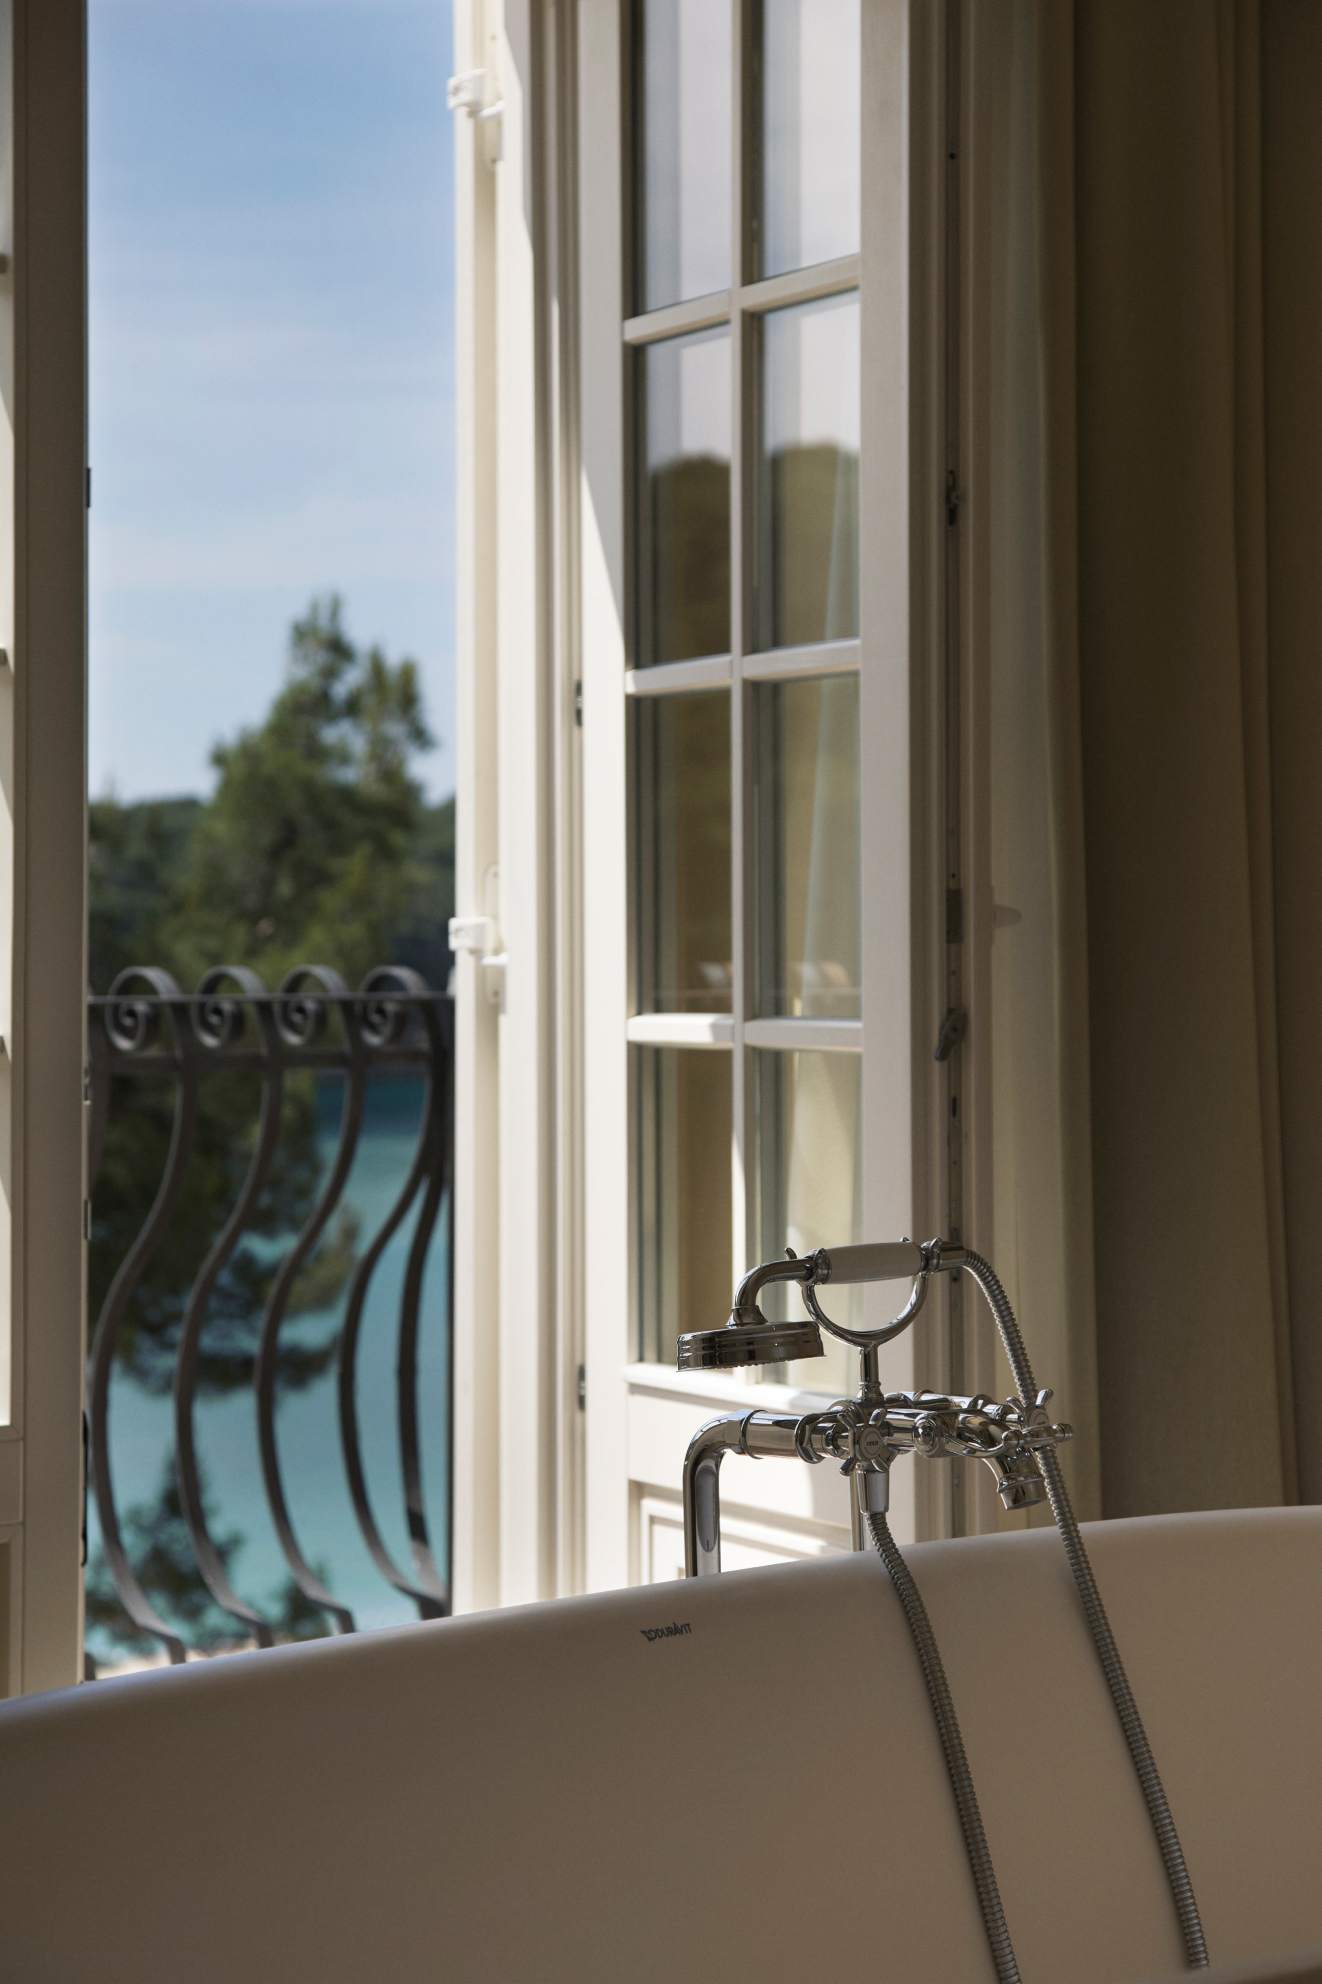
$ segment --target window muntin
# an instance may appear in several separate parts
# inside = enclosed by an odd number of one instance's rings
[[[768,118],[751,72],[730,90],[746,129],[724,131],[731,163],[721,224],[731,263],[715,286],[716,249],[703,284],[657,279],[660,215],[646,133],[636,150],[633,295],[640,313],[624,321],[637,463],[628,564],[632,576],[630,857],[634,1234],[639,1355],[670,1363],[677,1332],[721,1319],[736,1272],[787,1245],[838,1244],[858,1231],[862,1049],[859,886],[858,641],[859,276],[856,182],[841,234],[855,247],[823,262],[820,237],[801,224],[785,254],[816,257],[759,277],[758,214],[786,201],[796,172],[815,186],[816,68],[799,121]],[[685,102],[650,65],[675,59],[642,0],[634,7],[636,115]],[[837,90],[858,93],[857,9],[830,3]],[[758,10],[759,30],[784,54],[792,8]],[[719,778],[711,709],[727,708],[728,774]],[[740,0],[709,8],[732,50]],[[813,1384],[840,1385],[832,1355],[814,1368]],[[728,897],[729,952],[715,957]],[[680,156],[697,156],[698,135],[680,133]],[[728,890],[707,873],[725,862]],[[800,157],[780,157],[792,135]],[[700,117],[701,92],[683,114]],[[724,836],[714,813],[728,806]]]

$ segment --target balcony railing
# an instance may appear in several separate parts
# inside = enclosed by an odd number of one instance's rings
[[[281,1390],[311,1372],[335,1385],[339,1452],[354,1519],[375,1572],[425,1619],[449,1611],[448,1546],[423,1493],[423,1466],[443,1468],[448,1528],[449,1428],[423,1431],[418,1378],[425,1275],[437,1233],[445,1234],[445,1345],[448,1359],[452,1136],[452,1006],[404,967],[382,967],[353,992],[332,969],[308,965],[289,974],[274,992],[244,967],[217,967],[189,995],[156,967],[129,970],[89,1006],[92,1206],[108,1138],[152,1116],[168,1146],[153,1188],[121,1195],[112,1253],[91,1338],[87,1412],[88,1474],[106,1567],[130,1637],[178,1663],[190,1649],[178,1617],[166,1618],[145,1587],[143,1536],[127,1538],[110,1437],[111,1381],[153,1327],[154,1386],[172,1399],[173,1484],[168,1497],[174,1529],[181,1523],[193,1573],[237,1640],[269,1647],[285,1631],[275,1609],[239,1595],[199,1458],[199,1393],[218,1388],[250,1395],[265,1504],[302,1632],[355,1630],[358,1620],[301,1540],[276,1413]],[[373,1498],[360,1423],[360,1347],[375,1275],[395,1236],[406,1246],[395,1326],[394,1412],[405,1541],[392,1544]],[[195,1262],[174,1263],[174,1295],[154,1312],[147,1291],[153,1261],[167,1244],[178,1251],[181,1205],[199,1160],[199,1133],[222,1083],[257,1100],[226,1167],[219,1220]],[[406,1170],[373,1232],[359,1231],[345,1199],[375,1081],[407,1075],[418,1085],[418,1129]],[[300,1282],[343,1232],[333,1334],[314,1359],[289,1324]],[[272,1231],[271,1204],[284,1165],[296,1167],[301,1224]],[[339,1090],[338,1122],[314,1151],[308,1139],[308,1096],[331,1102]],[[290,1152],[290,1102],[302,1096],[301,1145]]]

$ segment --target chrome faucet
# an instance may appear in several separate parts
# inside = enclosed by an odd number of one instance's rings
[[[1206,1968],[1208,1957],[1198,1907],[1162,1784],[1072,1508],[1056,1448],[1073,1430],[1049,1418],[1050,1390],[1039,1390],[1014,1311],[991,1264],[971,1249],[936,1239],[920,1244],[908,1240],[831,1248],[760,1264],[743,1277],[726,1324],[678,1337],[680,1370],[729,1370],[823,1355],[822,1330],[860,1351],[860,1384],[854,1396],[801,1415],[753,1410],[704,1424],[687,1448],[683,1477],[686,1574],[694,1577],[720,1571],[720,1468],[726,1454],[794,1458],[813,1465],[834,1458],[851,1480],[855,1547],[871,1539],[895,1587],[919,1659],[951,1783],[998,1984],[1021,1982],[944,1666],[921,1596],[887,1523],[890,1467],[905,1452],[931,1459],[976,1458],[991,1467],[1003,1505],[1016,1510],[1049,1500],[1090,1633],[1151,1819],[1190,1968]],[[962,1270],[977,1284],[993,1314],[1018,1392],[1003,1401],[926,1392],[885,1392],[879,1380],[879,1349],[918,1317],[933,1273]],[[898,1316],[879,1328],[850,1331],[825,1314],[817,1293],[822,1287],[910,1278],[909,1298]],[[769,1321],[758,1304],[762,1290],[779,1281],[798,1285],[806,1315],[788,1323]]]
[[[833,1458],[853,1481],[855,1545],[863,1546],[865,1519],[889,1508],[889,1467],[906,1452],[931,1459],[976,1458],[988,1464],[1005,1508],[1023,1509],[1044,1501],[1047,1491],[1039,1460],[1040,1452],[1073,1435],[1070,1426],[1053,1422],[1048,1415],[1049,1390],[997,1402],[981,1394],[965,1398],[930,1392],[885,1392],[877,1376],[879,1347],[910,1325],[924,1304],[931,1274],[967,1265],[966,1250],[935,1240],[919,1245],[908,1240],[825,1250],[761,1264],[741,1280],[727,1324],[678,1338],[680,1370],[729,1369],[823,1355],[822,1330],[860,1350],[860,1387],[853,1397],[802,1415],[751,1412],[714,1420],[698,1431],[688,1449],[684,1472],[686,1574],[699,1575],[720,1570],[719,1469],[728,1451],[752,1458],[783,1456],[814,1464]],[[818,1287],[910,1278],[911,1294],[900,1314],[881,1328],[853,1332],[836,1323],[820,1307]],[[769,1321],[759,1307],[760,1292],[776,1281],[798,1284],[808,1313],[804,1319],[783,1324]]]

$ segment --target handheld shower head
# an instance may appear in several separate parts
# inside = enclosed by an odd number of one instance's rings
[[[816,1323],[807,1317],[782,1323],[767,1320],[758,1304],[758,1294],[768,1284],[781,1281],[807,1282],[813,1268],[812,1259],[790,1256],[755,1267],[741,1280],[728,1321],[719,1327],[681,1334],[677,1344],[677,1365],[680,1370],[728,1370],[824,1355],[821,1333]]]
[[[779,1324],[762,1318],[742,1320],[734,1313],[724,1326],[685,1333],[678,1338],[677,1363],[679,1370],[727,1370],[824,1355],[824,1349],[819,1328],[808,1318]]]
[[[753,1268],[740,1283],[728,1322],[721,1327],[681,1334],[676,1345],[679,1370],[727,1370],[824,1355],[821,1329],[863,1351],[866,1381],[876,1383],[876,1347],[909,1326],[924,1301],[929,1274],[937,1267],[958,1265],[963,1250],[945,1249],[937,1241],[920,1246],[907,1239],[900,1242],[851,1245],[798,1257],[793,1253]],[[914,1282],[909,1301],[900,1315],[882,1327],[858,1331],[843,1328],[822,1311],[815,1293],[816,1285],[830,1282],[844,1284],[910,1278]],[[762,1289],[773,1282],[799,1282],[808,1316],[792,1322],[770,1322],[757,1302]]]

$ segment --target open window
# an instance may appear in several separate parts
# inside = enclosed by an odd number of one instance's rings
[[[933,601],[925,593],[928,353],[914,345],[932,322],[931,228],[942,190],[930,149],[943,96],[939,52],[908,7],[877,0],[719,5],[583,0],[580,12],[578,235],[581,278],[583,967],[588,1577],[595,1583],[673,1575],[681,1562],[677,1486],[685,1443],[704,1413],[841,1388],[843,1356],[747,1383],[674,1373],[674,1336],[721,1321],[736,1277],[756,1259],[930,1222],[928,1042],[915,1039],[915,990],[931,967],[925,886],[932,784],[927,775]],[[837,1477],[747,1468],[727,1488],[727,1562],[751,1562],[848,1546],[848,1501]],[[906,1381],[910,1349],[894,1351],[895,1383]]]

